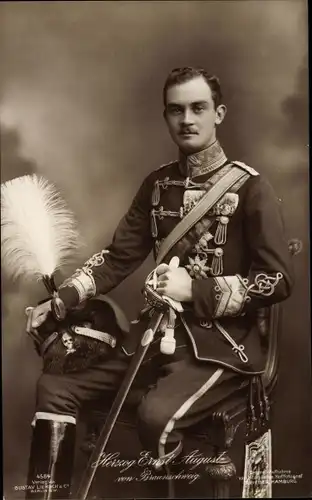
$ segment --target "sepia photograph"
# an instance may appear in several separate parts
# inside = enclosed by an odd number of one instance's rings
[[[124,1],[52,1],[0,2],[0,99],[3,466],[3,500],[87,500],[181,498],[310,498],[312,494],[312,437],[309,233],[309,121],[308,1],[302,0],[208,0]]]

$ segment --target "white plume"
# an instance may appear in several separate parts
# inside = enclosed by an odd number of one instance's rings
[[[74,216],[52,184],[42,177],[33,174],[19,177],[1,184],[1,257],[5,270],[13,280],[22,275],[26,278],[39,278],[43,275],[51,276],[58,269],[72,259],[74,251],[78,248],[79,237]]]

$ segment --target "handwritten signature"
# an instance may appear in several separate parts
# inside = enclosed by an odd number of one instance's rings
[[[167,464],[184,464],[189,465],[190,470],[196,469],[200,464],[217,463],[222,460],[225,452],[216,457],[208,457],[206,456],[198,450],[193,450],[192,452],[176,459],[168,458],[153,458],[150,451],[142,451],[138,458],[130,459],[121,458],[121,453],[119,452],[101,454],[98,460],[92,463],[93,468],[101,467],[114,468],[120,468],[120,473],[124,472],[135,466],[143,467],[150,466],[157,468]]]

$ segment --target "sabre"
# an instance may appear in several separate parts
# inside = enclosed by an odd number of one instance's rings
[[[86,469],[76,495],[77,500],[86,500],[93,480],[110,437],[125,400],[131,388],[133,382],[143,360],[165,313],[156,313],[149,326],[142,337],[140,344],[132,358],[125,376],[112,405],[106,420],[90,458]]]
[[[172,312],[175,318],[175,314],[172,310],[173,307],[180,312],[182,308],[181,304],[167,297],[160,297],[155,290],[157,282],[155,271],[148,276],[146,281],[146,285],[155,300],[162,301],[163,307],[160,312],[156,309],[147,329],[142,336],[141,340],[132,358],[126,373],[111,407],[94,449],[88,462],[87,467],[83,476],[76,495],[77,500],[86,500],[95,475],[106,447],[123,405],[138,371],[150,345],[165,315],[169,310],[169,329],[166,329],[163,345],[161,351],[166,354],[173,354],[175,349],[174,326],[171,322]],[[168,266],[174,268],[179,266],[179,258],[173,257]]]

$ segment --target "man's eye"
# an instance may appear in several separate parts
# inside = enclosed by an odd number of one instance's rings
[[[177,115],[181,113],[182,112],[181,108],[175,107],[173,107],[169,109],[169,113],[175,115]]]
[[[205,110],[205,106],[203,105],[198,105],[193,108],[193,109],[195,113],[200,113],[204,111]]]

